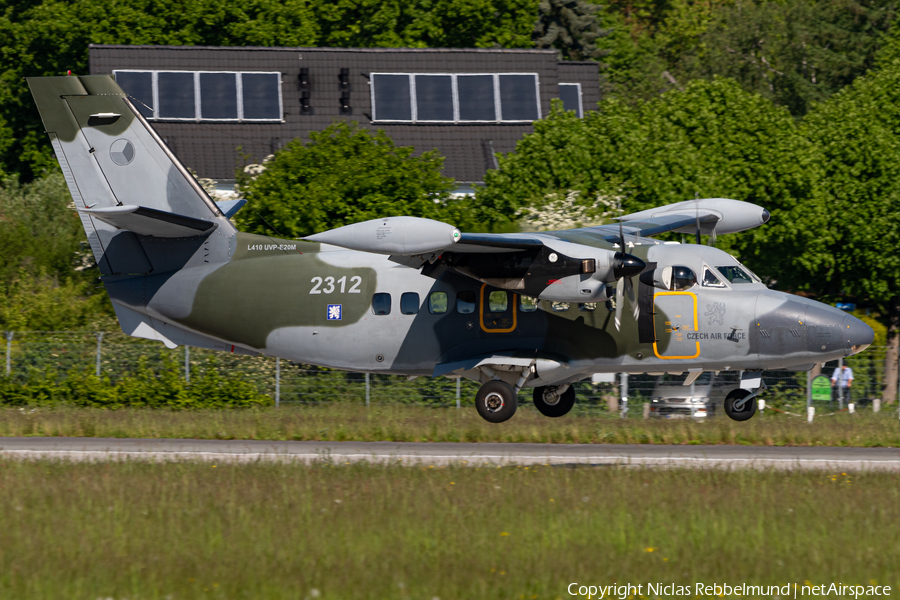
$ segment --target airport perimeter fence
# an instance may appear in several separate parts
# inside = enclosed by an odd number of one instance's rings
[[[340,371],[265,357],[229,354],[200,348],[180,347],[169,351],[159,342],[131,338],[120,332],[70,332],[6,332],[0,352],[5,373],[13,383],[25,384],[38,378],[60,382],[74,373],[95,375],[112,384],[141,372],[182,376],[186,384],[213,371],[224,381],[237,379],[251,384],[276,405],[321,404],[338,402],[410,404],[439,407],[472,405],[479,384],[467,380],[421,377],[410,380],[403,376]],[[660,381],[660,374],[604,375],[575,384],[578,410],[622,416],[624,407],[626,416],[641,417],[643,404],[650,402]],[[871,347],[863,353],[846,359],[846,364],[854,370],[854,381],[848,397],[839,397],[837,390],[830,399],[812,401],[819,415],[841,409],[851,402],[863,410],[879,397],[883,381],[886,347]],[[763,377],[768,389],[761,397],[772,407],[804,414],[810,395],[809,383],[815,372],[765,371]],[[737,387],[738,373],[720,373],[714,380],[719,387]],[[830,361],[819,371],[830,378],[839,361]],[[525,403],[532,390],[523,390],[519,403]]]

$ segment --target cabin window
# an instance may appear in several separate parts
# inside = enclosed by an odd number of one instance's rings
[[[708,267],[704,267],[703,272],[703,276],[702,285],[705,287],[713,287],[724,288],[725,286],[722,282],[717,276],[712,269]]]
[[[389,315],[391,311],[391,295],[388,293],[377,293],[373,295],[372,303],[373,313],[376,315]]]
[[[553,311],[562,312],[569,310],[570,306],[568,302],[552,302],[551,307]]]
[[[519,308],[521,312],[534,312],[538,310],[539,305],[539,301],[535,298],[527,296],[520,296]]]
[[[457,298],[456,305],[458,314],[471,314],[475,312],[476,306],[476,302],[475,293],[471,291],[462,291],[457,294]]]
[[[508,295],[506,291],[498,290],[489,293],[488,302],[490,313],[501,313],[506,312],[508,305]]]
[[[590,312],[596,310],[597,303],[593,302],[588,303],[578,303],[578,310],[583,311]]]
[[[446,292],[432,292],[429,296],[429,312],[432,314],[442,314],[447,312],[448,308],[448,297]]]
[[[690,268],[683,266],[673,266],[672,279],[672,291],[680,291],[688,289],[694,286],[697,281],[696,276]]]
[[[417,314],[420,306],[420,299],[418,293],[409,292],[401,294],[400,307],[401,313],[407,315]]]

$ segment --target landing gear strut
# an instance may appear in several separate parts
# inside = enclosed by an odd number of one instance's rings
[[[476,395],[476,408],[480,416],[491,423],[500,423],[509,419],[515,414],[517,407],[517,395],[511,385],[499,380],[492,380],[482,385]]]
[[[545,416],[554,418],[563,416],[569,412],[574,405],[576,396],[574,388],[569,384],[558,386],[544,386],[535,388],[533,395],[533,402],[538,411]]]
[[[724,407],[726,414],[732,419],[736,421],[744,421],[748,420],[754,416],[757,410],[757,405],[755,398],[757,394],[745,389],[740,388],[731,391],[725,398]]]

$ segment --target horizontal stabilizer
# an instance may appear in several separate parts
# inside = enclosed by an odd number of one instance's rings
[[[110,207],[78,209],[80,213],[90,216],[120,229],[130,231],[139,235],[163,238],[182,238],[209,235],[217,226],[215,222],[134,205],[123,205]]]

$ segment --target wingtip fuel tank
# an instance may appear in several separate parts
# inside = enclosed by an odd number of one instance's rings
[[[307,236],[306,240],[337,246],[348,249],[386,255],[413,255],[437,253],[459,241],[462,234],[457,228],[449,224],[425,218],[402,216],[370,220]]]

